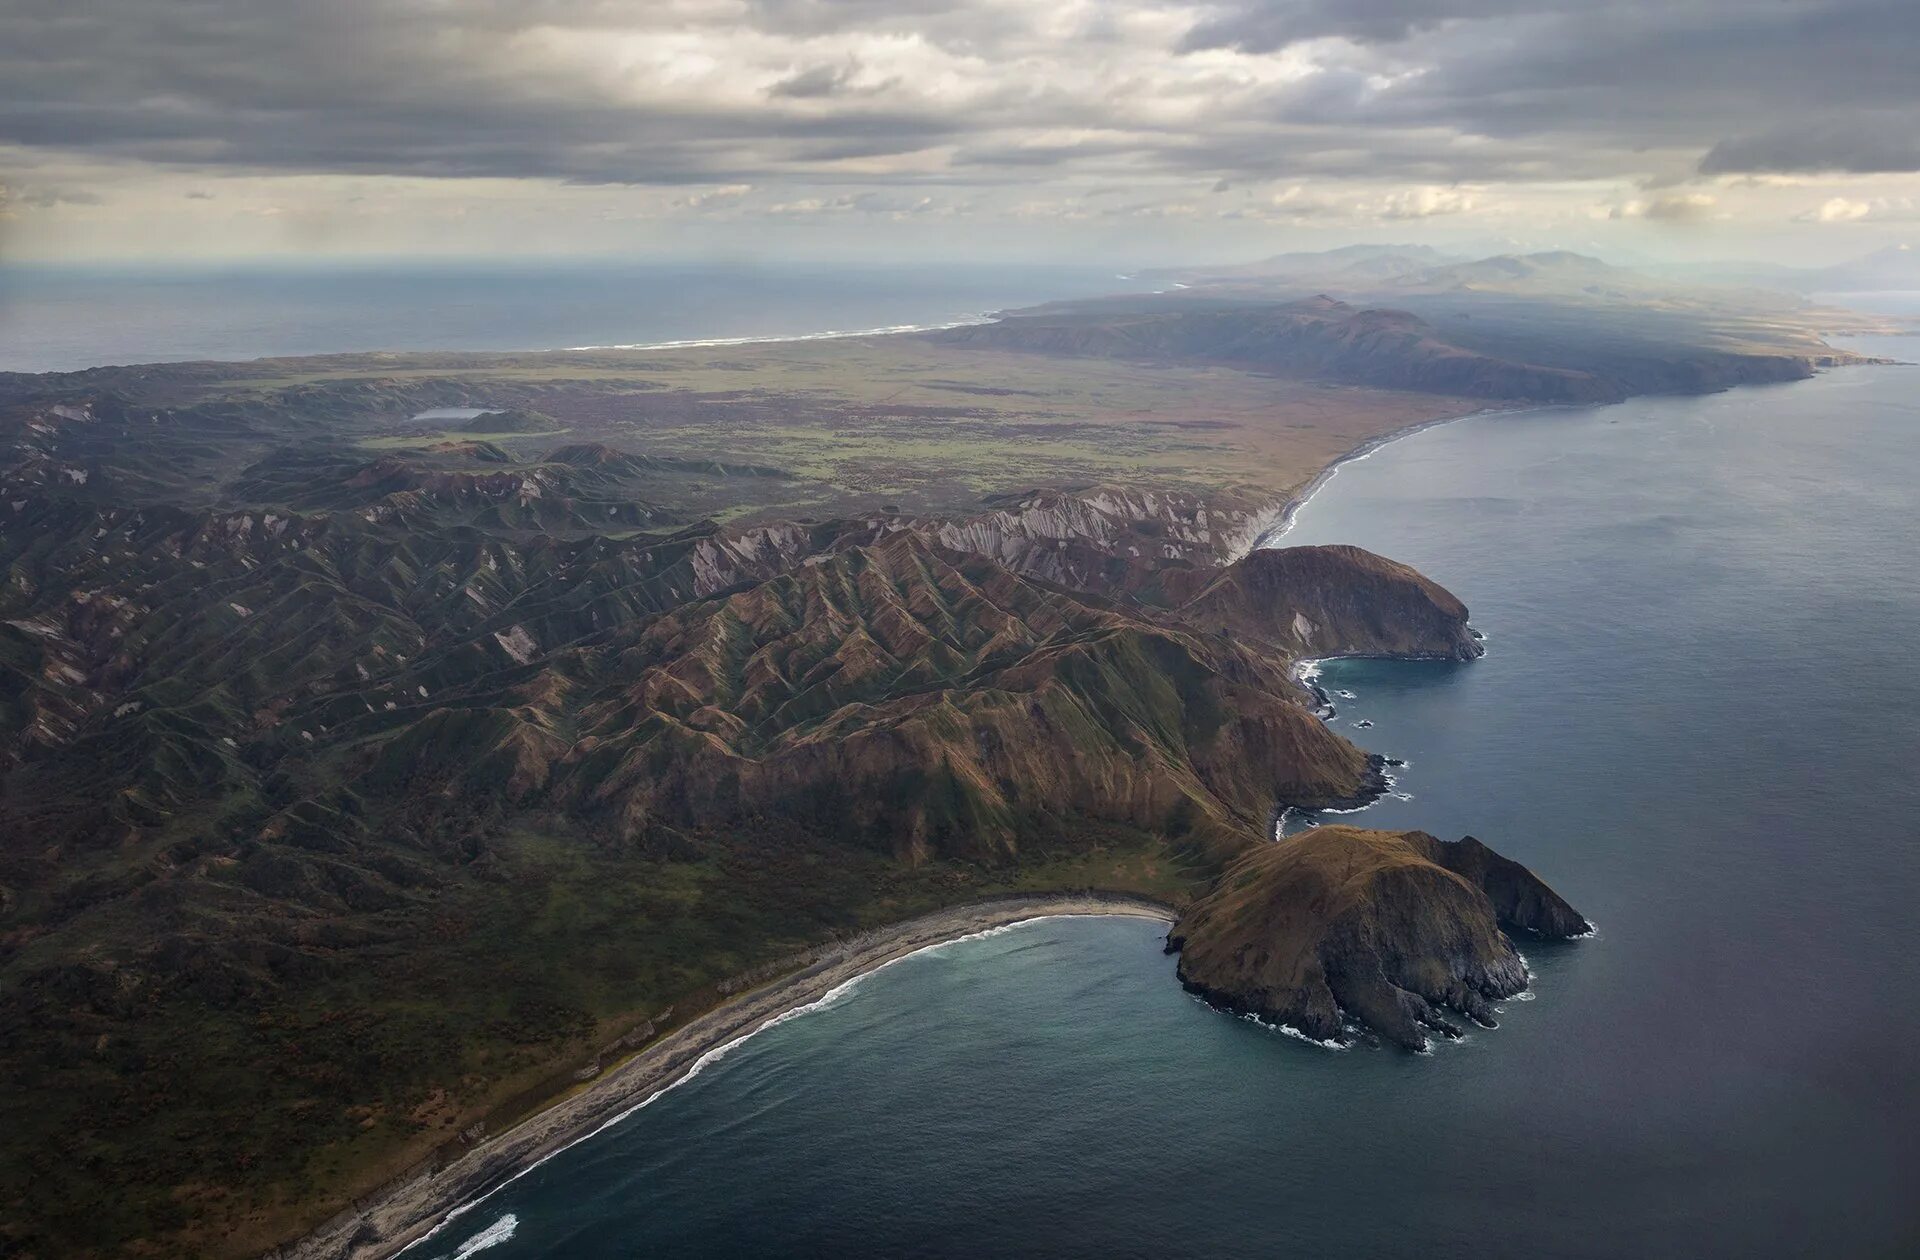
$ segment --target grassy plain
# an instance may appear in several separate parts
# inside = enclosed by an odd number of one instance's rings
[[[1463,414],[1480,404],[1458,398],[1288,380],[1224,367],[1144,364],[995,352],[894,336],[654,351],[603,351],[511,356],[349,356],[252,364],[250,374],[218,382],[220,395],[272,404],[297,392],[356,384],[432,390],[474,406],[534,405],[565,424],[564,442],[596,441],[636,453],[778,466],[793,476],[778,487],[688,486],[689,506],[722,520],[867,511],[889,505],[913,512],[965,510],[986,494],[1115,483],[1203,491],[1236,485],[1280,492],[1309,480],[1320,468],[1364,441],[1425,420]],[[354,415],[350,425],[359,441],[383,451],[461,439],[488,440],[530,458],[560,443],[561,435],[457,433],[412,421],[410,411]]]

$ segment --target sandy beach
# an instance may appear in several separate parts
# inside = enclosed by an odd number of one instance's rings
[[[392,1256],[432,1234],[464,1209],[554,1154],[631,1112],[683,1079],[717,1052],[759,1031],[783,1015],[819,1001],[853,981],[905,956],[979,932],[1039,918],[1090,915],[1124,915],[1172,921],[1172,908],[1141,897],[1082,893],[998,898],[943,910],[822,947],[807,964],[709,1011],[609,1068],[585,1088],[443,1165],[418,1169],[375,1191],[303,1239],[268,1253],[275,1260],[376,1260]]]

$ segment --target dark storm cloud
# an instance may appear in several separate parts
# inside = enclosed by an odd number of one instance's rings
[[[1456,0],[1255,0],[1217,6],[1215,15],[1202,20],[1189,33],[1182,46],[1189,50],[1226,47],[1257,53],[1272,52],[1299,42],[1328,37],[1342,37],[1358,43],[1399,42],[1418,32],[1430,31],[1452,21],[1505,16],[1552,7],[1533,0]]]
[[[834,96],[847,90],[858,68],[853,62],[838,65],[818,65],[796,73],[776,83],[770,90],[770,95],[797,98],[813,98]]]
[[[987,0],[569,0],[472,0],[458,5],[398,0],[15,0],[0,49],[0,145],[201,169],[547,178],[584,183],[682,183],[832,179],[840,169],[939,150],[956,155],[950,167],[926,160],[879,179],[1032,181],[1050,172],[1198,175],[1208,180],[1312,176],[1450,181],[1641,177],[1805,171],[1887,172],[1920,170],[1920,4],[1913,0],[1640,0],[1579,4],[1533,0],[1242,0],[1177,8],[1187,22],[1113,3],[1082,20]],[[1304,56],[1299,75],[1258,76],[1213,69],[1220,53]]]
[[[1920,171],[1920,135],[1916,135],[1914,116],[1863,112],[1847,122],[1822,126],[1789,127],[1759,135],[1725,140],[1715,145],[1701,161],[1700,170],[1706,174],[1735,173],[1835,172],[1862,174]]]
[[[524,30],[511,5],[436,6],[356,0],[318,4],[297,0],[98,0],[81,8],[30,0],[0,47],[0,143],[190,166],[440,176],[548,177],[583,182],[682,183],[760,174],[813,154],[885,155],[922,149],[960,124],[932,113],[874,103],[812,114],[765,110],[729,101],[628,100],[602,86],[569,82],[533,57],[517,58],[514,40]],[[562,1],[539,8],[539,21],[590,35],[619,7]],[[833,83],[804,76],[787,82],[793,96],[832,95]]]
[[[1186,37],[1187,49],[1229,48],[1265,53],[1332,36],[1351,41],[1379,60],[1357,65],[1399,65],[1418,72],[1393,88],[1303,102],[1290,117],[1357,127],[1443,125],[1468,135],[1499,139],[1558,137],[1617,154],[1666,147],[1706,152],[1702,173],[1803,170],[1908,171],[1920,169],[1920,156],[1907,138],[1920,126],[1920,5],[1911,0],[1811,0],[1770,4],[1741,0],[1673,0],[1578,4],[1507,0],[1255,0],[1211,9]]]

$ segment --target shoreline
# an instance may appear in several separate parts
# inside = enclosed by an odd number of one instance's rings
[[[829,1001],[869,975],[913,955],[985,933],[1040,919],[1068,917],[1126,916],[1173,922],[1174,907],[1143,896],[1088,891],[1050,895],[1020,895],[982,900],[936,911],[817,948],[805,965],[715,1007],[607,1069],[588,1084],[443,1165],[416,1168],[350,1205],[301,1239],[264,1253],[271,1260],[386,1260],[435,1235],[491,1195],[559,1153],[633,1114],[756,1034]]]
[[[1366,440],[1332,460],[1296,493],[1289,496],[1276,523],[1256,536],[1250,550],[1270,548],[1289,532],[1298,513],[1311,499],[1344,465],[1365,459],[1383,447],[1428,429],[1467,420],[1497,415],[1616,406],[1637,399],[1667,396],[1659,394],[1631,394],[1613,401],[1585,403],[1530,402],[1518,401],[1506,406],[1490,406],[1452,416],[1433,417]],[[1855,361],[1816,368],[1807,377],[1775,382],[1744,382],[1698,392],[1715,393],[1767,384],[1793,384],[1837,367],[1860,366],[1901,366],[1899,361],[1860,355]]]
[[[1385,446],[1429,429],[1481,417],[1557,409],[1575,404],[1519,403],[1512,406],[1485,407],[1456,415],[1432,417],[1368,439],[1336,457],[1324,466],[1296,493],[1289,495],[1277,521],[1256,536],[1250,551],[1272,548],[1290,531],[1298,513],[1312,498],[1344,465],[1365,459]]]
[[[911,335],[942,331],[991,323],[1000,317],[1001,312],[987,312],[936,324],[906,324],[847,330],[830,330],[801,334],[682,339],[648,343],[612,343],[562,347],[528,353],[555,353],[669,350],[812,342],[870,337]]]

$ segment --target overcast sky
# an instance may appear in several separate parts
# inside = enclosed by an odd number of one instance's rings
[[[1222,0],[0,0],[0,255],[44,259],[272,254],[739,254],[801,258],[1041,258],[1138,262],[1224,258],[1366,240],[1591,248],[1621,256],[1760,256],[1821,262],[1920,237],[1920,0]]]

